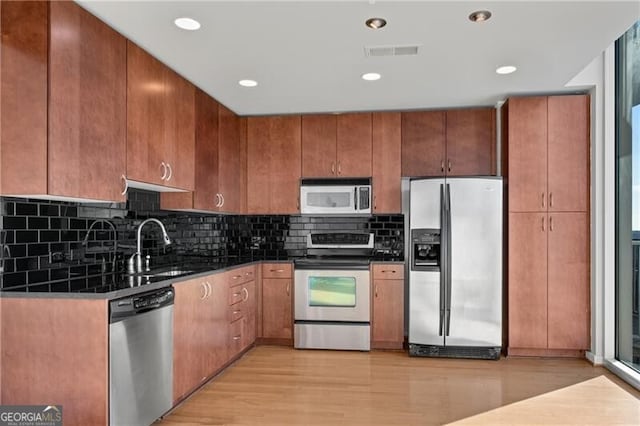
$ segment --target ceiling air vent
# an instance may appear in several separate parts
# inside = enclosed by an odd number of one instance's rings
[[[398,45],[394,46],[365,46],[365,56],[370,57],[393,56],[416,55],[418,54],[418,45]]]

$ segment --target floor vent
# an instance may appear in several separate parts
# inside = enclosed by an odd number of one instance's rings
[[[395,56],[416,55],[418,54],[418,45],[398,45],[394,46],[365,46],[365,56],[368,57]]]

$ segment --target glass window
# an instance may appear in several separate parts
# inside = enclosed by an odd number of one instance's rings
[[[616,172],[617,176],[616,201],[616,358],[633,368],[640,370],[640,338],[639,293],[640,278],[639,261],[640,239],[640,22],[638,22],[616,42]]]
[[[353,277],[309,277],[309,306],[336,307],[355,307],[356,303],[356,279]]]

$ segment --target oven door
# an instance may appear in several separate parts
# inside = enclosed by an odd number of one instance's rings
[[[296,269],[294,278],[295,292],[295,300],[294,315],[296,321],[324,321],[347,322],[370,322],[370,274],[368,269]]]

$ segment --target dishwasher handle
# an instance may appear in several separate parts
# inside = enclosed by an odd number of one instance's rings
[[[113,323],[121,321],[131,317],[168,306],[173,305],[174,301],[174,292],[172,286],[158,290],[114,300],[110,302],[109,317],[109,323]]]

